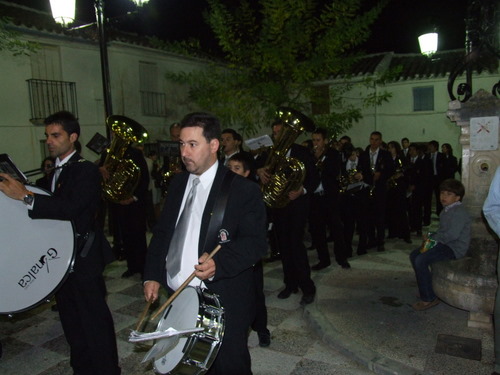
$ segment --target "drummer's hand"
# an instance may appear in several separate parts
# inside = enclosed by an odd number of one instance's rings
[[[136,200],[132,197],[129,198],[124,200],[122,200],[118,203],[121,205],[129,205],[135,201]]]
[[[145,299],[147,302],[152,301],[150,302],[155,302],[158,298],[160,283],[159,283],[155,281],[146,281],[144,284],[144,293]]]
[[[199,264],[195,266],[195,276],[201,280],[204,280],[212,278],[215,275],[216,267],[214,260],[212,259],[205,261],[208,257],[209,255],[208,253],[204,253],[199,259]]]
[[[19,200],[23,200],[23,197],[27,195],[29,191],[26,188],[23,183],[13,178],[9,175],[4,173],[0,173],[0,177],[3,179],[0,183],[0,190],[4,193],[9,197],[13,199]]]

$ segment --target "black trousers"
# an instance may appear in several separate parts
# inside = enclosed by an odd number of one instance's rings
[[[340,197],[341,217],[344,228],[344,238],[348,252],[352,253],[352,245],[354,234],[357,228],[359,236],[357,251],[362,252],[366,251],[368,243],[368,225],[369,205],[370,201],[369,194],[369,189],[366,188],[353,193],[346,192]]]
[[[255,318],[252,324],[252,329],[257,332],[262,332],[267,330],[267,307],[266,309],[264,290],[263,291],[264,286],[263,265],[262,260],[261,260],[255,264],[254,269],[255,290],[256,298],[256,313]]]
[[[304,294],[315,294],[316,290],[315,285],[311,278],[311,272],[306,249],[303,243],[304,232],[307,220],[309,205],[309,197],[305,195],[289,203],[286,207],[273,210],[273,215],[282,261],[284,276],[284,282],[287,288],[292,289],[300,288]]]
[[[123,242],[123,247],[126,257],[128,270],[135,273],[143,274],[147,249],[146,228],[146,223],[147,219],[146,212],[146,205],[136,202],[129,205],[125,205],[113,204],[113,213],[116,215]]]
[[[118,366],[118,358],[115,333],[112,316],[105,300],[106,292],[105,282],[102,275],[87,277],[72,272],[56,294],[56,301],[64,333],[70,347],[70,363],[76,375],[118,375],[122,372]]]
[[[324,195],[313,194],[310,198],[309,225],[309,231],[311,235],[312,242],[316,248],[318,255],[319,262],[323,264],[331,264],[330,256],[327,241],[327,227],[329,215],[326,196]]]

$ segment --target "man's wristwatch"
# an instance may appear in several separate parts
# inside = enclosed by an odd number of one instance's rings
[[[32,205],[34,200],[34,193],[30,191],[23,197],[23,202],[27,205]]]

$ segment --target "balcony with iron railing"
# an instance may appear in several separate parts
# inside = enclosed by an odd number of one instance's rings
[[[31,115],[30,122],[36,125],[42,125],[45,118],[56,112],[64,110],[71,112],[78,118],[78,112],[76,90],[76,82],[68,82],[51,80],[31,79],[27,80],[28,85],[31,110]]]

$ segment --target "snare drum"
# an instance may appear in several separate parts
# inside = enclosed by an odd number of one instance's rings
[[[28,215],[27,208],[22,202],[10,198],[0,192],[0,286],[0,314],[11,314],[21,312],[34,307],[50,298],[66,278],[73,264],[75,248],[74,232],[72,222],[68,221],[41,219],[31,219]],[[25,186],[31,191],[38,194],[51,195],[44,190],[33,186]]]
[[[166,310],[158,324],[157,331],[164,331],[171,327],[177,330],[193,328],[204,328],[203,331],[194,333],[188,336],[182,336],[176,346],[171,349],[168,353],[160,358],[154,360],[154,369],[159,374],[192,374],[200,375],[205,373],[210,367],[215,359],[222,342],[224,327],[224,313],[217,296],[204,289],[188,287],[183,290]],[[154,345],[161,345],[161,339]]]

